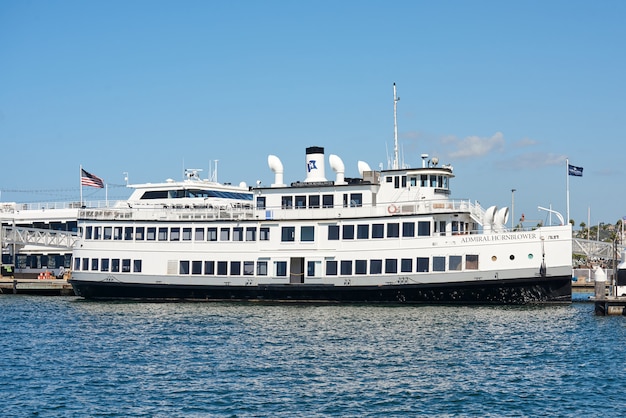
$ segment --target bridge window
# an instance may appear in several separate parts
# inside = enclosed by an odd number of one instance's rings
[[[183,235],[182,239],[186,241],[190,241],[192,238],[192,228],[183,228]]]
[[[354,225],[343,225],[343,230],[342,239],[346,240],[350,240],[354,239]]]
[[[116,227],[114,228],[114,232],[113,239],[116,240],[121,240],[122,238],[122,227]]]
[[[135,230],[135,239],[138,240],[144,240],[144,234],[145,228],[143,227],[137,227]]]
[[[168,228],[164,227],[160,227],[158,230],[158,240],[161,241],[167,241],[168,233]]]
[[[85,239],[90,240],[92,239],[92,226],[87,226],[85,230]]]
[[[323,195],[322,198],[322,203],[324,208],[333,208],[334,206],[334,196],[332,195]]]
[[[133,240],[133,227],[125,227],[124,232],[124,239],[127,240]]]
[[[99,226],[95,227],[94,228],[94,240],[100,240],[101,238],[101,227]]]
[[[266,197],[262,196],[264,197],[257,197],[256,200],[256,208],[262,210],[266,208]]]
[[[147,235],[146,239],[152,241],[154,241],[156,238],[156,227],[148,227],[147,230]]]
[[[246,241],[256,241],[256,234],[257,228],[255,227],[247,227],[246,230]]]
[[[207,240],[210,241],[217,241],[217,228],[213,227],[211,227],[207,229]]]
[[[270,228],[268,227],[261,227],[259,231],[259,240],[264,241],[268,241],[270,238]]]
[[[104,227],[104,231],[103,238],[105,240],[110,240],[112,237],[112,227]]]
[[[74,261],[74,270],[79,272],[81,263],[80,264],[81,259],[80,258],[76,258]]]
[[[350,196],[350,207],[362,207],[363,203],[362,198],[362,193],[352,193]]]
[[[204,241],[204,237],[205,229],[203,228],[195,228],[195,235],[194,239],[197,241]]]
[[[230,239],[230,228],[221,228],[220,231],[220,241],[229,241]]]
[[[244,238],[243,233],[243,227],[234,227],[233,230],[233,241],[243,241]]]
[[[173,241],[179,241],[180,239],[180,228],[178,227],[174,227],[176,228],[171,228],[170,233],[170,240]]]

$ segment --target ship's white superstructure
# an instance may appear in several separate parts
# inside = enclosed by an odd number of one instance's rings
[[[421,167],[409,168],[399,161],[396,135],[393,162],[387,170],[373,170],[364,161],[355,161],[360,176],[347,178],[344,159],[331,153],[327,158],[323,147],[313,146],[306,149],[304,179],[286,185],[283,164],[276,154],[266,158],[274,177],[270,187],[212,183],[205,188],[190,185],[174,196],[171,187],[141,185],[142,193],[113,208],[79,210],[80,240],[74,251],[72,283],[77,294],[86,298],[308,301],[421,303],[494,303],[571,302],[571,225],[545,226],[526,231],[507,228],[508,208],[482,207],[475,201],[451,198],[453,168],[423,154]],[[397,103],[394,84],[394,110]]]

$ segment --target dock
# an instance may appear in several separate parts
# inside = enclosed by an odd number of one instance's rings
[[[45,280],[35,279],[22,279],[2,277],[0,280],[0,294],[18,294],[29,295],[52,296],[73,296],[75,295],[72,287],[66,279],[49,279]]]
[[[626,297],[619,297],[611,296],[603,299],[596,299],[594,302],[594,311],[597,316],[618,315],[626,316]]]

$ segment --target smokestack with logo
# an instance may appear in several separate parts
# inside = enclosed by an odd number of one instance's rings
[[[306,148],[306,162],[307,176],[304,182],[320,182],[327,181],[325,177],[324,150],[325,148],[321,147],[314,146]]]

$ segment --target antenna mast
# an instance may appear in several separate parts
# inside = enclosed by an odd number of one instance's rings
[[[395,81],[393,85],[394,99],[394,152],[393,169],[399,169],[398,144],[398,140],[397,117],[397,103],[400,99],[396,94],[396,86]]]

